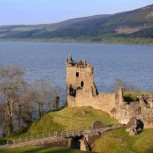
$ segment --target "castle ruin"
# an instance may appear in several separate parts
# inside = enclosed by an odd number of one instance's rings
[[[139,97],[139,101],[138,102],[134,102],[129,104],[124,101],[123,94],[124,90],[121,88],[115,93],[98,93],[98,91],[94,82],[94,74],[93,72],[94,68],[93,66],[86,63],[86,60],[81,60],[78,62],[73,61],[71,54],[68,59],[66,61],[66,93],[67,103],[68,107],[76,107],[87,106],[91,106],[96,109],[99,109],[106,112],[110,114],[110,116],[114,118],[119,120],[122,124],[127,124],[131,117],[135,116],[136,117],[141,119],[144,123],[147,128],[153,127],[153,95],[146,99],[145,101],[145,98]]]

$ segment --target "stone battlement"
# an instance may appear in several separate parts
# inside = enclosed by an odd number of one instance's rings
[[[83,68],[87,68],[88,67],[93,68],[93,66],[88,64],[87,64],[85,59],[83,60],[79,60],[78,62],[74,61],[73,62],[72,55],[69,55],[69,57],[66,61],[66,66],[69,67],[76,67],[80,68],[78,67]]]

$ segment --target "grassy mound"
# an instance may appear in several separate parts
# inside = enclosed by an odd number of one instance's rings
[[[100,138],[94,142],[93,147],[93,151],[97,152],[108,153],[144,153],[153,153],[153,136],[152,138],[153,129],[147,129],[149,130],[144,130],[143,132],[136,136],[131,136],[124,130],[116,130],[109,132],[113,136],[105,136],[105,135]]]
[[[75,131],[79,129],[89,129],[93,122],[97,120],[101,121],[105,124],[108,125],[118,123],[117,120],[112,119],[106,112],[103,112],[99,110],[96,110],[91,107],[83,107],[77,108],[79,107],[75,107],[71,108],[66,108],[62,110],[55,112],[51,112],[45,115],[41,118],[35,121],[28,130],[28,134],[33,135],[43,133],[47,133],[51,131],[57,131],[59,132],[64,131],[68,131],[72,130]]]
[[[131,92],[125,92],[124,95],[124,100],[127,102],[134,102],[138,101],[138,97],[142,95],[147,95],[145,96],[149,95],[149,92],[144,92],[135,91]]]
[[[23,148],[18,148],[6,150],[0,150],[0,152],[5,153],[84,153],[83,151],[76,150],[72,149],[60,148],[51,148],[37,147],[21,147]],[[87,152],[86,153],[90,153],[88,152]]]
[[[124,94],[124,98],[126,102],[133,102],[138,101],[138,98],[136,98],[142,94],[141,92],[125,92]]]

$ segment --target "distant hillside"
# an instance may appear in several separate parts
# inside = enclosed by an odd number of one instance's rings
[[[150,43],[153,43],[153,5],[151,5],[138,9],[126,12],[109,15],[99,15],[88,17],[73,19],[53,24],[31,25],[26,26],[24,25],[2,26],[0,28],[0,40],[5,39],[3,40],[9,39],[16,40],[21,39],[50,40],[57,40],[78,41],[101,42],[114,41],[118,42],[119,41],[128,41],[141,39],[145,41],[145,40],[149,40]]]

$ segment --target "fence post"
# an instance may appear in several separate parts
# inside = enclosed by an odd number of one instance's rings
[[[33,140],[33,136],[31,136],[31,140]]]
[[[27,137],[25,137],[25,142],[27,142]]]
[[[73,137],[75,137],[75,133],[73,131]]]
[[[58,131],[54,132],[54,137],[57,137],[57,132]]]
[[[16,146],[15,139],[13,140],[14,148]]]
[[[80,136],[80,131],[78,131],[78,136]]]
[[[67,131],[67,136],[69,139],[69,133]]]
[[[51,137],[50,131],[49,133],[49,137]]]

